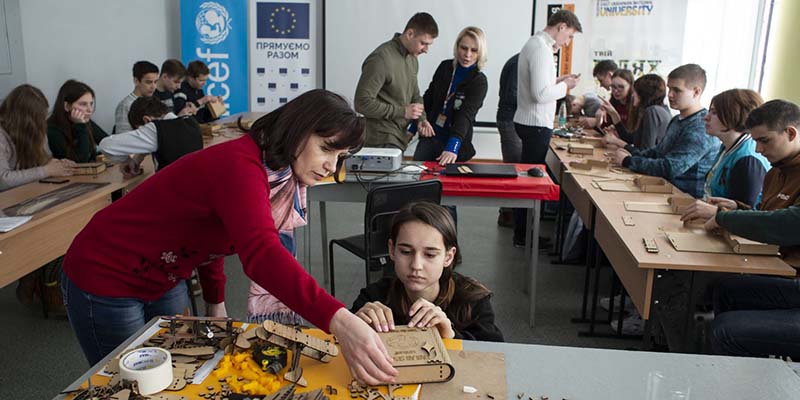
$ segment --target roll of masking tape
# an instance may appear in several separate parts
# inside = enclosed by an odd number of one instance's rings
[[[145,396],[159,392],[170,386],[173,380],[173,374],[171,356],[169,352],[163,349],[155,347],[147,347],[134,350],[122,356],[120,360],[120,375],[121,379],[137,381],[140,394]]]

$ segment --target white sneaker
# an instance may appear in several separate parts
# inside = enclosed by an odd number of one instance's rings
[[[627,314],[631,314],[635,312],[635,307],[631,301],[630,297],[626,296],[625,301],[625,305],[624,310]],[[598,305],[603,309],[607,311],[609,310],[610,302],[610,297],[603,297],[598,300]],[[619,309],[620,299],[621,301],[621,295],[615,295],[614,298],[615,311]]]
[[[622,334],[627,335],[642,335],[644,328],[644,322],[641,317],[638,313],[634,313],[634,314],[630,316],[623,319],[622,324]],[[617,324],[618,320],[614,320],[609,324],[614,332],[617,332]]]

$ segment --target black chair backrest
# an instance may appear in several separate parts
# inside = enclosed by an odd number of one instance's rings
[[[438,179],[405,183],[380,185],[372,188],[367,196],[365,215],[365,239],[366,251],[371,257],[388,253],[388,241],[391,231],[392,220],[402,207],[413,202],[427,201],[437,204],[441,204],[442,183]]]

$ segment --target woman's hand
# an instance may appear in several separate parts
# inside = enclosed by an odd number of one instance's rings
[[[353,377],[358,381],[372,386],[394,382],[398,373],[396,369],[392,367],[392,360],[378,334],[362,320],[344,308],[340,308],[334,315],[329,324],[330,330],[338,340],[340,348]]]
[[[442,338],[454,338],[455,332],[453,331],[451,322],[443,310],[439,307],[421,297],[412,305],[409,311],[409,315],[411,319],[408,326],[413,327],[427,328],[435,326],[439,331]]]
[[[74,123],[84,124],[88,122],[90,118],[90,114],[87,113],[76,108],[72,108],[70,112],[69,119]]]
[[[378,332],[387,332],[394,329],[395,325],[394,326],[393,314],[390,308],[379,302],[370,302],[365,304],[362,308],[355,313],[355,315],[374,328]]]
[[[698,200],[689,206],[688,206],[681,217],[681,221],[688,221],[700,219],[703,220],[707,220],[715,215],[718,207],[700,200]]]
[[[453,163],[456,161],[457,157],[456,153],[455,153],[448,151],[443,151],[440,156],[435,160],[439,161],[440,166],[441,165],[445,165]]]
[[[211,317],[227,317],[227,313],[225,305],[226,303],[222,302],[217,304],[212,304],[206,303],[206,316]]]
[[[422,121],[418,121],[418,132],[421,137],[431,137],[435,136],[435,132],[433,128],[430,123],[426,120]]]
[[[604,98],[600,98],[603,102],[602,106],[601,106],[605,113],[611,120],[612,123],[615,124],[619,123],[621,121],[621,117],[610,101]]]
[[[124,179],[129,179],[133,177],[137,176],[143,173],[143,171],[141,168],[141,164],[144,158],[144,155],[134,155],[125,162],[120,164],[120,170],[122,173]]]
[[[602,140],[605,147],[612,149],[624,148],[628,144],[618,137],[613,135],[607,134],[609,135],[604,136]]]
[[[67,159],[56,159],[52,159],[44,166],[47,176],[72,176],[75,172],[76,164],[74,161]]]

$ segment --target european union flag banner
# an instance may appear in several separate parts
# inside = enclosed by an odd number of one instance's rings
[[[309,11],[309,3],[293,3],[257,2],[257,39],[309,39],[310,30]]]
[[[269,112],[285,104],[306,91],[319,87],[316,81],[316,69],[318,49],[317,24],[310,21],[317,21],[317,3],[306,0],[291,0],[264,2],[257,0],[250,0],[249,26],[250,34],[249,46],[250,80],[250,112]]]
[[[218,0],[214,1],[192,0],[180,0],[181,28],[181,41],[182,61],[186,64],[195,60],[203,61],[210,69],[209,79],[204,91],[208,94],[222,97],[229,114],[248,111],[248,64],[247,60],[248,20],[247,3],[240,0]]]

